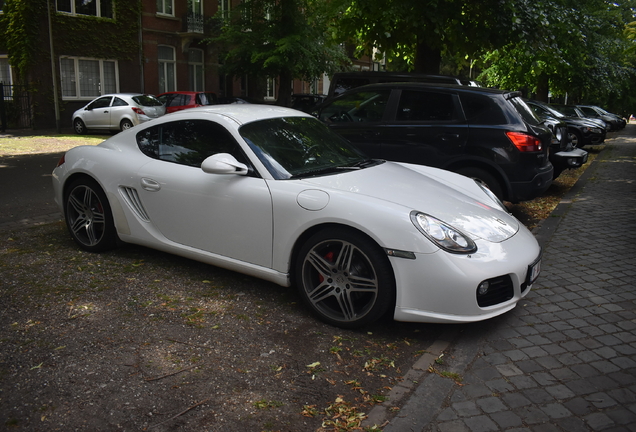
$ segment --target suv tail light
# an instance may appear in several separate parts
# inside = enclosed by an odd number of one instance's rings
[[[136,114],[145,115],[144,111],[141,109],[137,107],[131,107],[132,109]]]
[[[541,141],[537,138],[531,135],[525,133],[515,132],[506,132],[506,134],[511,141],[519,151],[524,152],[537,152],[542,150],[542,145]]]

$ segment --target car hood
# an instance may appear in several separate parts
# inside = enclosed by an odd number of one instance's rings
[[[302,181],[319,187],[329,193],[329,189],[362,195],[405,207],[406,211],[420,211],[449,224],[475,239],[479,238],[494,242],[501,242],[514,235],[519,229],[519,223],[516,218],[499,208],[481,189],[472,179],[446,171],[424,166],[390,162],[386,162],[376,166],[355,171],[349,171],[342,174],[308,178]]]

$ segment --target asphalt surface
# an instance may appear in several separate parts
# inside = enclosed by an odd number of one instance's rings
[[[541,276],[527,297],[511,312],[489,321],[468,325],[451,326],[408,371],[403,382],[392,389],[388,401],[371,409],[366,425],[379,424],[385,432],[570,431],[636,431],[636,265],[632,254],[636,240],[636,125],[630,124],[615,137],[606,142],[606,147],[552,214],[534,233],[544,248]],[[52,222],[61,218],[49,201],[32,203],[28,195],[51,193],[49,159],[1,160],[0,190],[0,228]],[[12,174],[31,169],[37,173],[31,185]]]
[[[636,431],[636,262],[633,255],[636,242],[636,125],[632,124],[606,143],[606,147],[556,209],[535,233],[544,248],[541,276],[527,297],[511,312],[489,321],[465,326],[448,326],[448,331],[408,373],[404,382],[392,391],[393,400],[373,409],[366,424],[380,424],[397,400],[401,400],[399,413],[382,429],[386,432],[571,431]]]

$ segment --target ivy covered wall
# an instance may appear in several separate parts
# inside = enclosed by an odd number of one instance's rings
[[[113,0],[114,15],[113,19],[85,15],[72,15],[64,13],[56,13],[56,0],[6,0],[0,20],[0,54],[8,54],[9,61],[13,68],[15,83],[28,84],[33,93],[33,124],[35,128],[49,128],[55,126],[55,117],[48,17],[46,6],[50,5],[56,70],[59,90],[60,65],[59,56],[67,56],[114,60],[118,61],[121,92],[135,92],[141,90],[140,44],[139,40],[141,5],[141,0]],[[60,119],[62,127],[70,126],[72,113],[80,107],[85,105],[87,101],[63,101],[60,93]]]

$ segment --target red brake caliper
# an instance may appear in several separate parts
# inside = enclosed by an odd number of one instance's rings
[[[332,252],[328,252],[324,257],[327,261],[332,262],[333,262],[334,257],[334,253]],[[324,280],[324,278],[322,274],[319,274],[319,283],[321,284]]]

